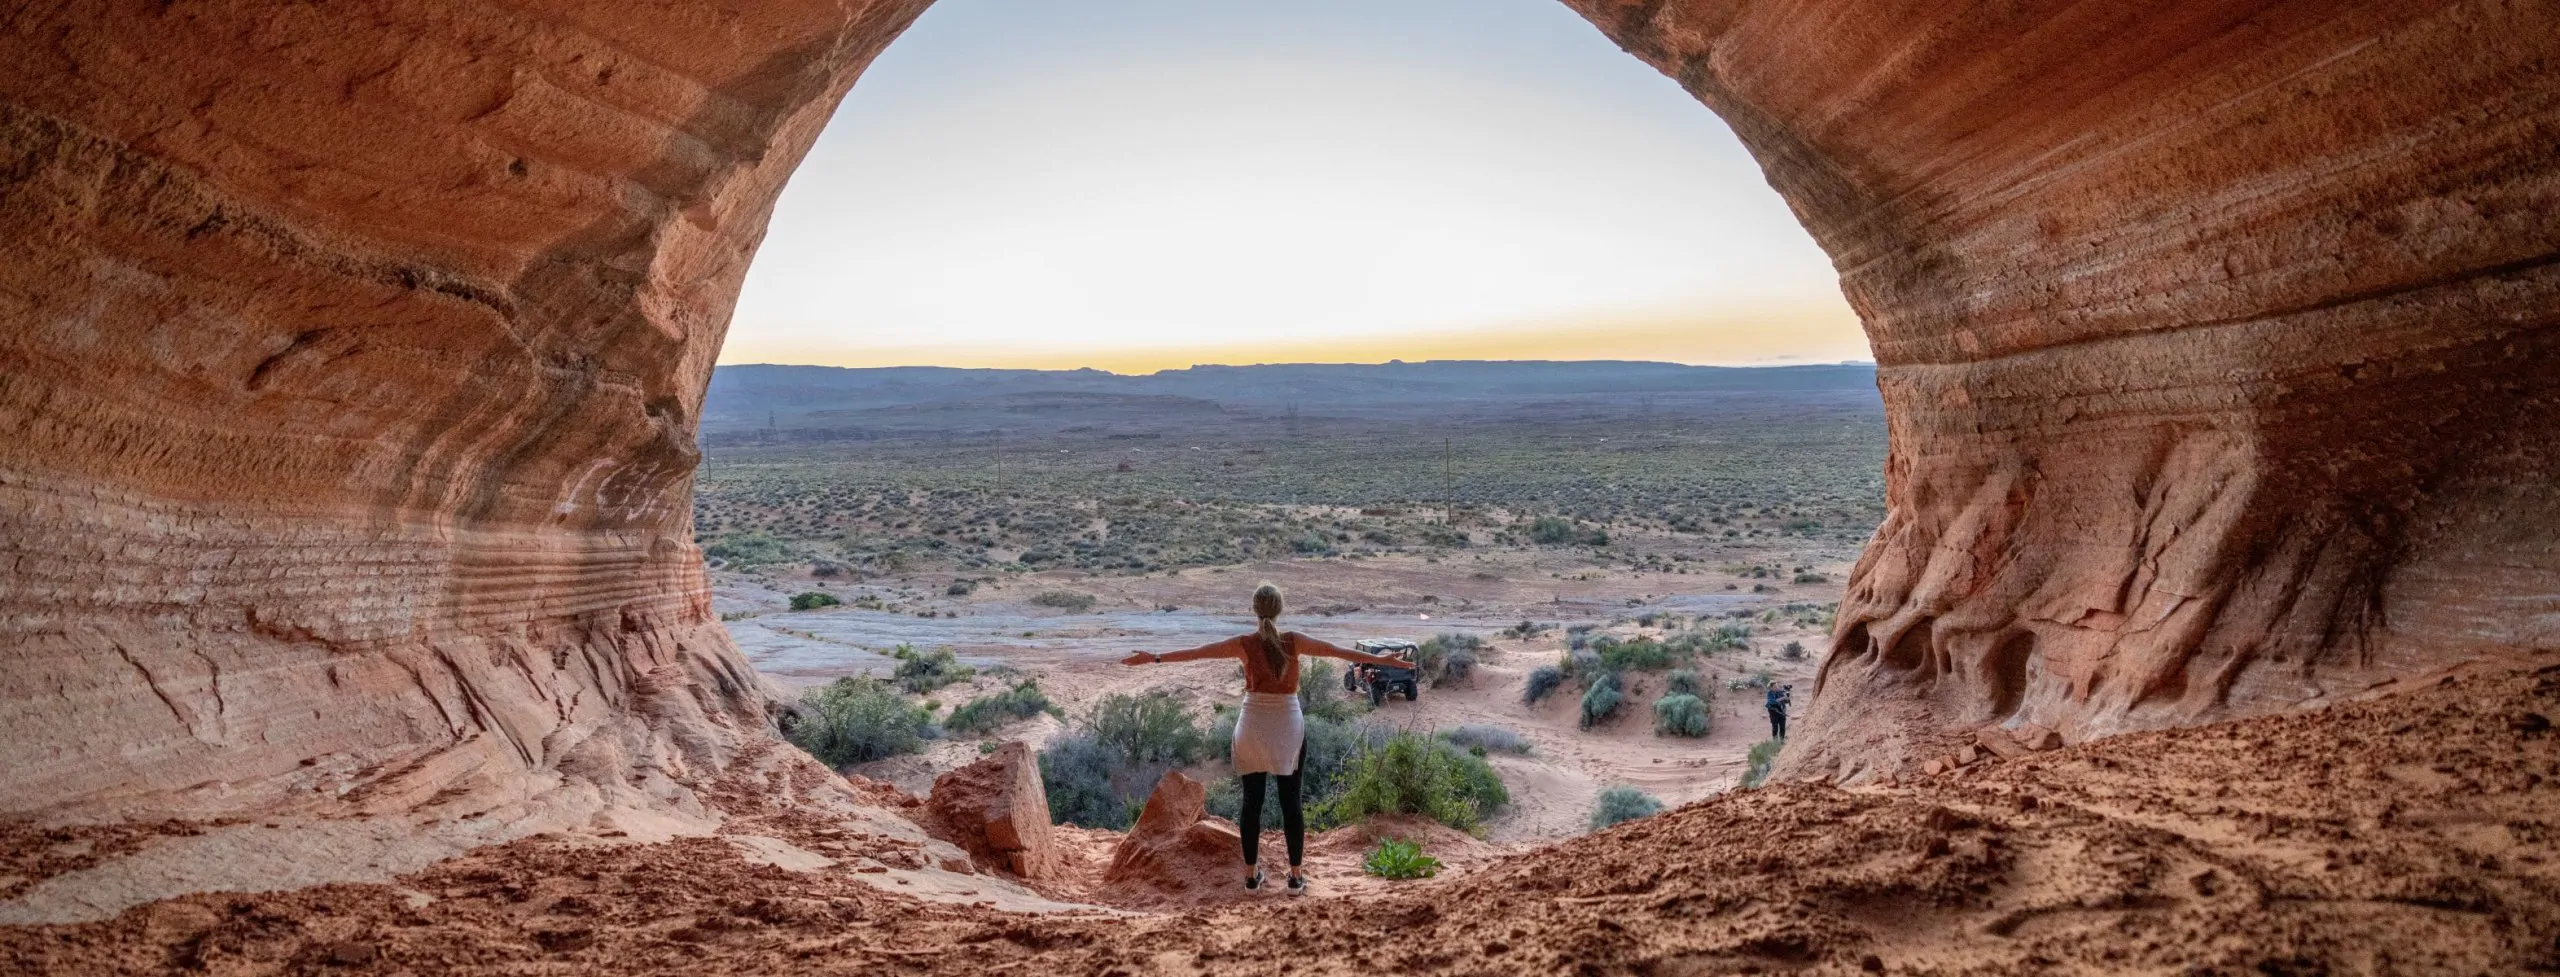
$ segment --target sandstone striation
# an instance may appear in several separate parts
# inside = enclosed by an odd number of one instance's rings
[[[847,88],[924,0],[743,0],[674,6],[574,0],[143,4],[64,0],[0,14],[0,609],[0,813],[91,817],[517,809],[523,830],[632,805],[696,816],[698,786],[769,728],[760,687],[710,615],[687,505],[696,413],[736,292],[779,188]],[[2324,702],[2456,664],[2560,648],[2560,21],[2548,4],[2473,2],[1934,3],[1567,0],[1621,46],[1667,73],[1732,124],[1835,263],[1873,341],[1892,430],[1888,516],[1850,584],[1835,647],[1783,773],[1858,778],[1949,753],[1982,727],[2038,727],[2072,740]]]

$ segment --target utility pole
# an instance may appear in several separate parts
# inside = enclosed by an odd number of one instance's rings
[[[1444,527],[1454,527],[1454,488],[1452,439],[1444,436]]]

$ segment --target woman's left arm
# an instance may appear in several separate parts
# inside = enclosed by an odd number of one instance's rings
[[[1413,667],[1414,663],[1405,659],[1374,655],[1359,651],[1341,648],[1305,635],[1294,633],[1294,646],[1300,654],[1332,658],[1360,663],[1390,667]]]

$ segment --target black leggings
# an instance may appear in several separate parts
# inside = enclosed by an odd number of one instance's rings
[[[1294,773],[1277,777],[1279,801],[1289,864],[1294,867],[1301,865],[1304,845],[1304,823],[1301,793],[1305,751],[1303,741]],[[1248,866],[1256,865],[1267,774],[1248,773],[1240,775],[1242,794],[1239,829],[1243,858]]]
[[[1777,708],[1767,708],[1773,738],[1785,739],[1787,732],[1787,713],[1783,709]]]

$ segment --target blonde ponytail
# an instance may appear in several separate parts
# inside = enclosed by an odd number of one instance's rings
[[[1259,585],[1252,595],[1252,607],[1258,620],[1257,631],[1263,643],[1263,658],[1269,672],[1274,675],[1282,674],[1286,666],[1286,651],[1283,638],[1276,626],[1276,618],[1283,608],[1281,591],[1273,584],[1266,582]]]

